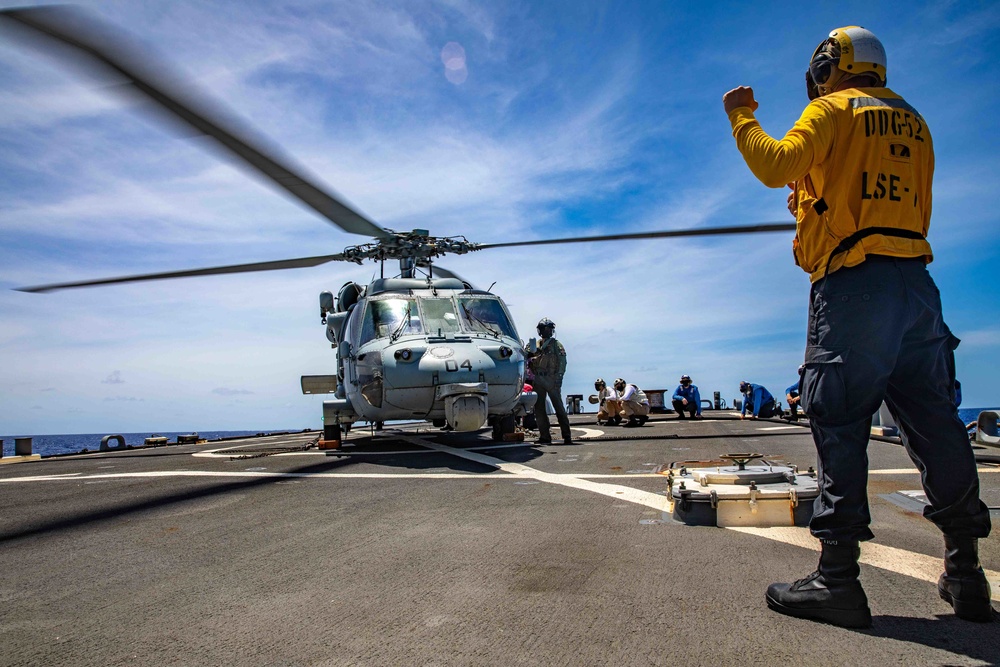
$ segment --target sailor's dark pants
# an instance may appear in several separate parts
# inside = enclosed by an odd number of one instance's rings
[[[923,513],[945,533],[957,537],[986,537],[990,531],[989,510],[979,499],[979,483],[974,456],[955,404],[955,369],[953,352],[959,343],[943,320],[939,293],[922,259],[897,259],[875,256],[860,265],[836,271],[812,285],[805,362],[800,382],[803,411],[808,415],[818,454],[819,491],[809,529],[816,538],[831,540],[867,540],[872,538],[867,492],[867,448],[873,415],[884,399],[900,429],[903,444],[920,473],[928,504]]]
[[[694,418],[697,412],[698,407],[693,400],[689,400],[687,406],[680,399],[672,399],[672,404],[673,408],[680,418],[684,418],[684,413],[687,412],[690,414],[690,418]]]
[[[547,440],[551,439],[550,426],[546,409],[546,397],[551,401],[561,430],[561,435],[565,441],[571,438],[570,426],[566,410],[561,397],[561,377],[536,374],[532,387],[537,396],[534,408],[534,412],[541,440]]]
[[[760,418],[770,418],[778,414],[777,412],[775,400],[773,398],[763,403],[756,416]],[[753,416],[754,405],[748,401],[747,406],[746,414]]]

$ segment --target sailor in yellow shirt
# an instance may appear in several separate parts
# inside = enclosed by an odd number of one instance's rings
[[[884,399],[899,424],[905,448],[919,470],[929,504],[924,514],[945,533],[945,571],[938,583],[939,593],[962,619],[988,621],[992,616],[989,584],[978,561],[978,539],[990,534],[989,509],[981,502],[974,456],[954,404],[954,351],[959,343],[943,320],[939,293],[925,266],[933,259],[926,237],[930,222],[934,150],[926,119],[900,96],[886,88],[886,56],[881,42],[867,29],[851,26],[834,30],[814,51],[806,76],[808,107],[780,141],[766,135],[753,115],[758,105],[749,86],[731,90],[722,98],[737,145],[751,171],[768,187],[792,187],[789,206],[798,223],[792,253],[812,282],[805,363],[800,382],[801,405],[808,416],[817,449],[819,490],[809,530],[823,543],[819,566],[810,576],[790,584],[771,584],[765,597],[770,608],[783,613],[853,628],[872,624],[867,598],[859,580],[859,542],[872,539],[867,493],[867,447],[872,417]]]

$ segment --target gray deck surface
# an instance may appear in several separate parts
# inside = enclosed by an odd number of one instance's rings
[[[572,416],[579,444],[468,450],[489,444],[488,434],[447,434],[426,426],[401,430],[445,451],[398,439],[399,431],[354,430],[348,457],[302,447],[318,433],[53,458],[0,467],[0,665],[1000,665],[1000,625],[958,621],[920,568],[940,571],[941,537],[897,491],[919,490],[919,478],[901,446],[875,440],[870,447],[871,469],[897,471],[869,477],[875,541],[864,546],[862,577],[875,617],[872,630],[853,631],[782,616],[768,610],[762,597],[768,583],[802,578],[816,567],[816,551],[789,542],[788,535],[809,537],[805,528],[776,529],[770,536],[714,527],[689,527],[674,522],[655,504],[667,485],[656,469],[673,461],[707,459],[729,452],[757,451],[807,469],[816,460],[808,428],[769,421],[741,422],[727,413],[707,413],[703,422],[679,421],[659,415],[641,429],[597,428],[592,414]],[[1000,506],[1000,471],[984,464],[980,475],[987,505]],[[980,544],[984,568],[1000,571],[1000,540],[997,533]]]

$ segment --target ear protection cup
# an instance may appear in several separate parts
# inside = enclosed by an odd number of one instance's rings
[[[820,95],[817,85],[812,76],[813,75],[808,69],[805,74],[806,84],[807,96],[810,101],[817,99]]]
[[[813,55],[809,67],[809,72],[815,85],[821,86],[827,83],[830,79],[840,60],[839,53],[835,51],[836,40],[828,39],[821,44],[816,50]]]

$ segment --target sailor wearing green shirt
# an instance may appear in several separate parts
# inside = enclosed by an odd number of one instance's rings
[[[561,434],[565,444],[573,444],[568,417],[561,396],[561,387],[566,368],[566,351],[562,344],[554,337],[555,323],[547,317],[538,322],[536,329],[541,340],[536,351],[525,350],[525,355],[530,358],[534,375],[533,389],[537,396],[534,408],[534,413],[539,431],[538,444],[548,444],[552,442],[548,417],[546,410],[546,398],[551,402],[561,429]]]

